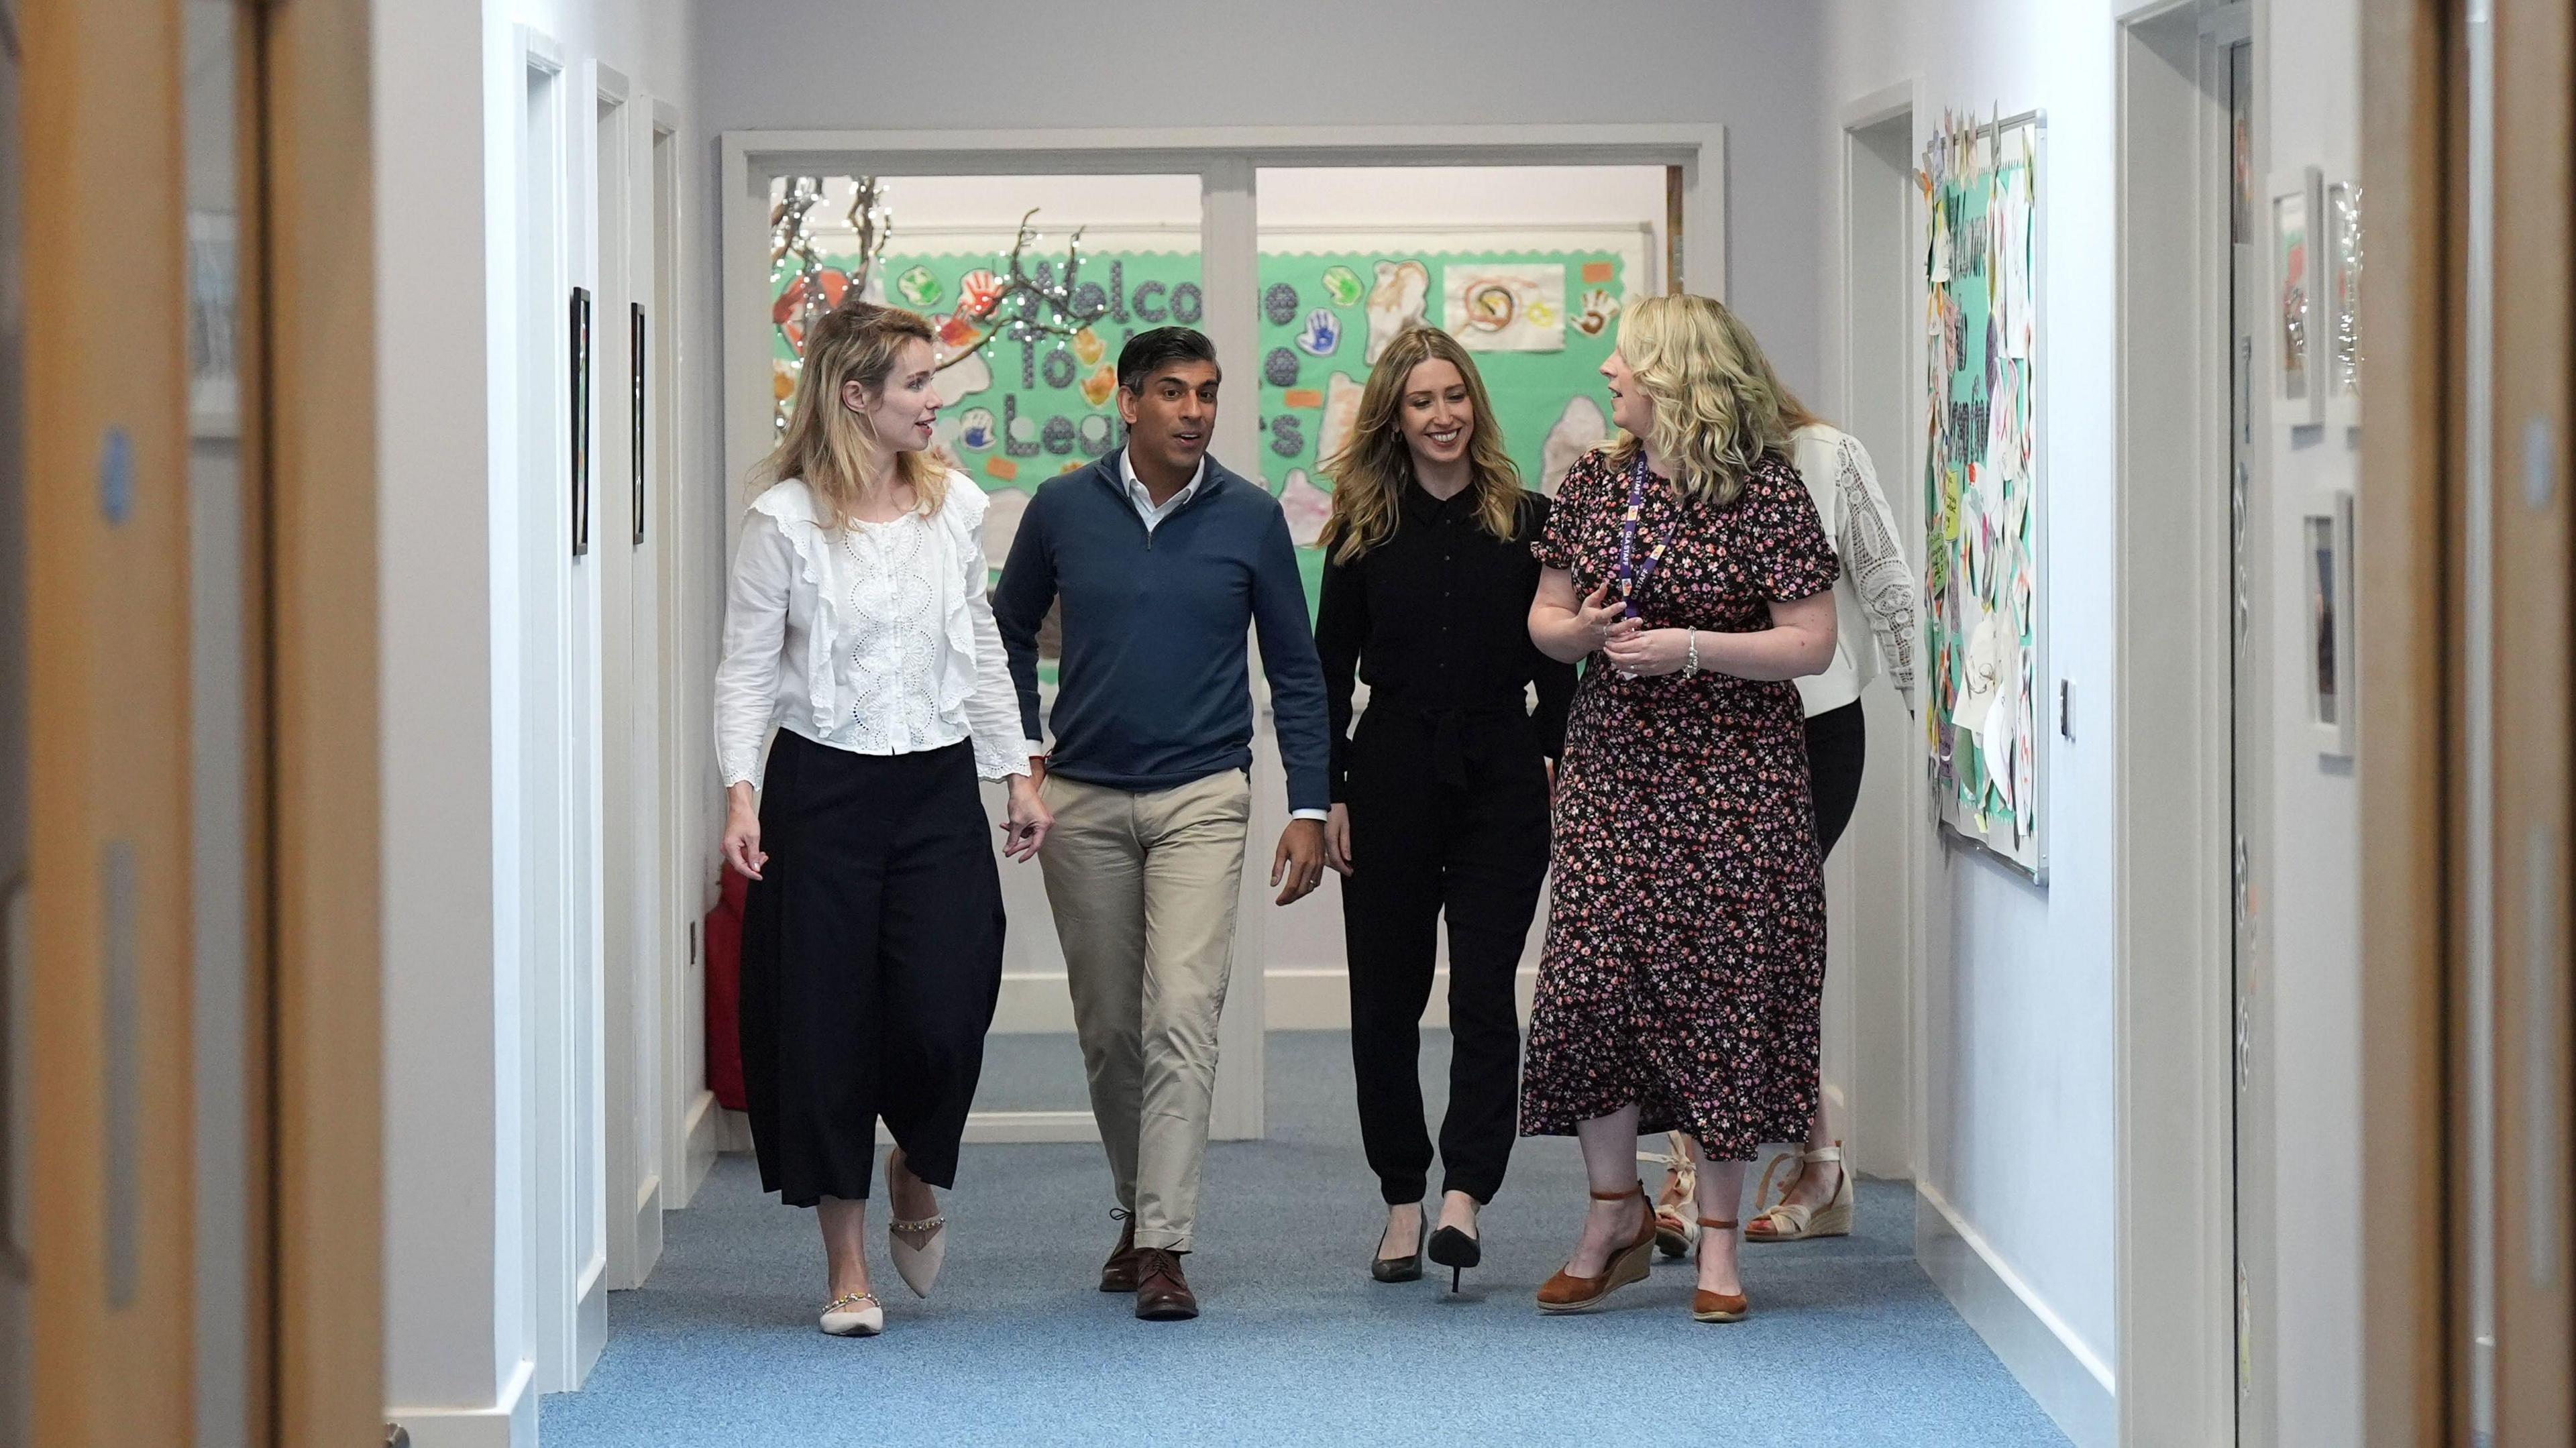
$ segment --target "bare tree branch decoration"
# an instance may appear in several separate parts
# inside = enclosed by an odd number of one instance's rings
[[[1042,337],[1069,339],[1109,313],[1109,300],[1095,286],[1096,301],[1080,297],[1081,228],[1071,235],[1060,275],[1042,261],[1039,275],[1032,276],[1023,264],[1028,250],[1045,240],[1033,223],[1038,207],[1024,213],[1008,258],[997,257],[999,289],[981,306],[970,311],[961,304],[959,315],[990,329],[967,352],[998,339],[1026,342]]]
[[[876,177],[857,177],[846,220],[857,238],[855,257],[846,270],[827,266],[816,241],[813,211],[825,200],[826,178],[812,176],[787,178],[784,191],[771,212],[773,321],[793,355],[776,366],[774,425],[783,433],[796,377],[802,370],[806,337],[822,317],[853,291],[864,292],[873,267],[893,233],[886,186]]]

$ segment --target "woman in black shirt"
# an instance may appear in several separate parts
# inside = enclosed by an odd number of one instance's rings
[[[1481,1260],[1476,1211],[1499,1188],[1515,1133],[1520,1038],[1513,982],[1548,863],[1551,763],[1560,751],[1576,671],[1539,653],[1525,626],[1539,571],[1529,545],[1545,522],[1548,500],[1521,487],[1470,354],[1445,332],[1415,326],[1394,339],[1368,379],[1350,442],[1324,465],[1335,486],[1317,628],[1332,728],[1332,804],[1326,862],[1342,874],[1355,1067],[1363,1141],[1390,1212],[1371,1270],[1381,1283],[1421,1277],[1422,1201],[1433,1156],[1418,1079],[1419,1024],[1433,985],[1439,920],[1447,914],[1450,945],[1451,1094],[1439,1141],[1445,1188],[1428,1255],[1454,1272]],[[1355,737],[1350,729],[1355,674],[1371,691]]]

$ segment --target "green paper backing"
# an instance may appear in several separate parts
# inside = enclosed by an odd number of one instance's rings
[[[1502,432],[1527,486],[1538,486],[1544,439],[1573,395],[1589,393],[1607,417],[1608,398],[1597,371],[1614,347],[1616,324],[1587,337],[1573,324],[1582,296],[1596,286],[1625,297],[1625,263],[1615,251],[1487,251],[1387,255],[1386,260],[1421,260],[1432,272],[1424,319],[1435,326],[1441,321],[1443,270],[1450,266],[1560,262],[1566,267],[1564,349],[1558,352],[1484,352],[1475,354]],[[1324,393],[1335,370],[1365,383],[1366,314],[1364,305],[1334,306],[1321,278],[1335,264],[1348,267],[1366,283],[1373,279],[1378,253],[1263,252],[1258,259],[1257,301],[1279,282],[1295,287],[1300,301],[1286,326],[1259,320],[1257,356],[1262,359],[1281,346],[1296,352],[1301,367],[1296,387]],[[1274,495],[1285,489],[1290,472],[1303,467],[1316,487],[1329,492],[1329,482],[1317,474],[1315,446],[1323,415],[1321,408],[1288,409],[1285,389],[1259,380],[1259,458],[1221,458],[1239,474],[1258,474]],[[994,385],[958,400],[951,413],[980,406],[1003,418],[1007,393],[1030,437],[1039,436],[1051,417],[1116,416],[1114,401],[1095,409],[1084,400],[1078,383],[1091,369],[1077,366],[1074,385],[1051,388],[1041,373],[1034,387],[1021,386],[1021,344],[999,341],[986,348]],[[1109,286],[1114,262],[1128,293],[1150,281],[1170,288],[1202,280],[1198,253],[1085,251],[1077,280]],[[940,286],[938,299],[919,310],[944,315],[955,306],[958,279],[977,270],[1000,270],[991,256],[888,252],[876,262],[889,302],[907,306],[897,281],[916,266],[928,268]],[[985,470],[988,460],[1003,453],[999,445],[987,452],[961,454],[981,487],[1033,489],[1046,478],[1090,460],[1077,446],[1068,454],[1014,458],[1019,476],[998,480]],[[1342,323],[1340,343],[1330,356],[1310,356],[1295,346],[1309,312],[1330,306]],[[1094,326],[1111,365],[1128,336],[1160,323],[1137,317],[1131,309],[1125,322],[1106,317]],[[1293,457],[1274,450],[1272,421],[1284,414],[1300,419],[1301,448]],[[1298,556],[1311,614],[1319,595],[1323,553],[1302,547]],[[1612,280],[1588,285],[1580,279],[1585,263],[1611,265]],[[773,327],[773,358],[793,360],[784,333]],[[846,269],[855,259],[826,253],[825,265]],[[1040,338],[1039,363],[1055,340]],[[1232,399],[1243,396],[1238,379],[1226,391]]]

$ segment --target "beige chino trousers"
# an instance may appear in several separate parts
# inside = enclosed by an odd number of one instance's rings
[[[1228,770],[1173,789],[1139,794],[1048,775],[1042,793],[1056,819],[1040,856],[1051,909],[1062,946],[1093,1107],[1121,1206],[1133,1214],[1138,1247],[1190,1250],[1218,1055],[1218,1023],[1227,987],[1251,800],[1245,772]]]

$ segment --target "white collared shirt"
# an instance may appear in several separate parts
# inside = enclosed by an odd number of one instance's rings
[[[1129,451],[1123,447],[1119,453],[1120,474],[1129,498],[1150,534],[1166,519],[1176,512],[1195,496],[1207,477],[1207,461],[1203,456],[1189,483],[1157,507],[1153,502],[1150,494],[1133,469]]]

